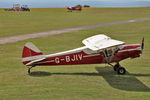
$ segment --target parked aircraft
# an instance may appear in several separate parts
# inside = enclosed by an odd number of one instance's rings
[[[42,66],[49,65],[47,66],[64,65],[70,65],[89,64],[103,64],[105,63],[111,65],[113,68],[117,73],[122,75],[126,73],[126,69],[119,64],[119,62],[125,59],[130,58],[135,58],[140,57],[141,54],[144,47],[144,39],[143,37],[142,44],[135,44],[125,45],[125,42],[120,41],[112,39],[106,35],[100,34],[101,35],[96,35],[83,40],[82,42],[85,46],[71,50],[57,53],[54,54],[44,55],[35,45],[30,42],[26,43],[23,50],[22,57],[22,61],[24,65],[28,66],[28,73],[30,73],[30,69],[33,67],[38,66]],[[112,65],[112,63],[117,63],[114,65]]]
[[[67,7],[68,11],[72,12],[73,11],[82,11],[82,6],[79,7],[77,6],[73,7]]]

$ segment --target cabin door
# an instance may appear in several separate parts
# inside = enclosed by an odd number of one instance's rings
[[[117,49],[118,48],[107,48],[103,50],[104,56],[105,59],[107,63],[111,63],[113,56],[114,56]]]

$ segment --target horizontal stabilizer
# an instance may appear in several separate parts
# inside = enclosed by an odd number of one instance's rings
[[[41,61],[45,60],[45,58],[40,59],[34,60],[26,64],[26,66],[30,66],[35,65]]]

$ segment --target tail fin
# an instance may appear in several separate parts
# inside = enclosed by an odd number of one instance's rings
[[[27,43],[26,43],[23,49],[22,56],[22,61],[24,65],[25,65],[30,62],[34,60],[45,58],[44,57],[43,53],[33,44],[34,43],[29,42]]]

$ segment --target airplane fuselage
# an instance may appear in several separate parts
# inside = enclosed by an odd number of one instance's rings
[[[82,9],[82,7],[77,8],[79,7],[67,7],[68,11],[81,11]]]
[[[123,45],[118,48],[117,52],[113,52],[117,48],[112,49],[112,48],[99,51],[93,51],[86,47],[86,46],[79,48],[67,51],[54,54],[46,55],[45,54],[46,59],[37,63],[36,65],[68,65],[85,64],[98,64],[107,63],[120,62],[122,60],[129,58],[134,58],[139,57],[142,51],[141,50],[141,45],[139,44],[133,44],[131,45]]]

